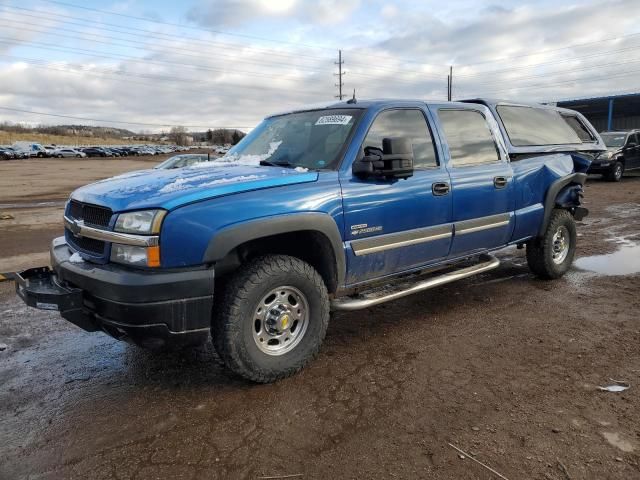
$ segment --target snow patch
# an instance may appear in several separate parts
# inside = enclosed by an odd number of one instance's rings
[[[261,161],[269,159],[277,150],[283,142],[281,141],[277,141],[269,143],[269,149],[267,153],[258,155],[254,154],[246,155],[240,155],[236,154],[226,155],[214,161],[208,162],[200,162],[192,165],[187,168],[201,168],[214,167],[224,165],[235,165],[254,166],[258,166]]]
[[[84,259],[79,255],[80,254],[76,252],[69,258],[69,262],[75,264],[84,263]]]
[[[195,187],[204,188],[227,183],[247,181],[256,180],[264,177],[267,175],[244,175],[233,177],[226,177],[197,185],[193,185],[193,182],[209,178],[209,175],[201,175],[190,178],[178,178],[172,183],[165,186],[159,190],[159,193],[170,193],[184,190]]]
[[[231,177],[227,177],[216,180],[202,184],[203,187],[208,187],[216,185],[236,182],[247,181],[251,181],[266,177],[266,175],[245,175],[243,176]]]

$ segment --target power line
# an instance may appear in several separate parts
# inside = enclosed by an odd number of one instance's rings
[[[0,57],[12,58],[27,63],[34,68],[43,69],[84,76],[86,75],[104,79],[127,82],[128,83],[161,88],[169,88],[174,90],[192,93],[196,91],[208,92],[214,86],[217,92],[221,91],[225,88],[229,89],[252,90],[263,91],[268,90],[272,90],[284,93],[298,93],[304,95],[315,95],[322,96],[323,92],[318,91],[300,90],[295,90],[265,86],[241,85],[223,85],[221,89],[221,83],[202,82],[187,78],[171,76],[129,73],[117,70],[80,68],[79,71],[67,68],[56,68],[50,65],[47,60],[16,56],[12,55],[0,54]],[[195,90],[192,88],[183,88],[175,86],[169,86],[165,80],[183,83],[190,83],[201,86],[201,89]],[[128,77],[161,80],[164,82],[133,82],[124,78],[116,78],[105,75],[116,75],[124,77]],[[237,93],[234,90],[229,93]],[[97,71],[101,73],[93,73]]]
[[[207,128],[216,129],[224,128],[235,129],[250,129],[254,126],[233,126],[219,127],[208,125],[183,125],[179,123],[174,123],[162,124],[138,122],[98,119],[68,115],[56,114],[26,110],[8,107],[0,106],[0,109],[3,110],[24,113],[37,115],[48,116],[94,122],[117,124],[121,124],[145,126],[163,127],[182,126],[186,128],[199,128],[209,129]]]
[[[294,58],[299,61],[300,57],[321,60],[330,60],[326,57],[321,57],[301,54],[286,54],[271,50],[260,49],[252,46],[250,47],[234,44],[211,42],[191,37],[178,36],[159,32],[155,33],[151,30],[128,27],[129,30],[140,31],[145,33],[145,35],[138,34],[127,31],[116,30],[105,28],[102,25],[112,26],[113,24],[105,23],[100,21],[84,20],[77,17],[73,17],[50,12],[48,15],[58,16],[62,18],[68,18],[82,20],[82,23],[64,20],[63,23],[84,27],[88,23],[100,25],[101,32],[104,31],[148,39],[150,37],[159,39],[162,41],[173,41],[169,39],[172,38],[179,39],[180,41],[187,40],[201,44],[209,49],[213,45],[219,45],[225,48],[232,46],[251,49],[268,53],[272,56],[281,56],[287,58]],[[377,62],[374,64],[367,64],[355,62],[350,62],[351,65],[366,67],[369,70],[378,70],[396,73],[400,70],[409,70],[401,66],[386,67]],[[10,6],[5,6],[11,8],[21,11],[20,15],[47,21],[52,19],[45,16],[41,16],[22,13],[22,11],[26,11],[37,12],[36,10]],[[414,69],[409,71],[431,78],[440,78],[440,75],[419,72]],[[194,50],[175,47],[162,47],[166,50],[182,50],[200,53]],[[307,65],[300,65],[296,63],[297,68],[315,69],[315,66]],[[237,58],[236,56],[223,53],[218,53],[215,55]],[[245,63],[264,64],[257,62],[240,59],[240,61]],[[86,33],[75,30],[62,28],[63,30],[80,33],[87,35]],[[356,75],[366,77],[372,76],[367,74],[353,73]],[[119,38],[120,40],[133,42],[135,41]],[[291,64],[279,63],[282,65],[290,66]],[[9,11],[10,15],[18,15]],[[20,19],[22,25],[25,23]],[[162,38],[162,36],[169,37],[169,38]],[[269,62],[275,65],[276,62]]]
[[[131,44],[130,45],[115,41],[113,37],[82,32],[77,30],[57,27],[55,32],[44,30],[24,27],[24,22],[19,25],[5,24],[1,25],[5,28],[15,29],[21,31],[28,31],[47,34],[51,33],[55,33],[56,37],[68,38],[74,40],[80,40],[109,45],[114,45],[153,52],[159,51],[149,48],[147,43],[126,39],[118,39]],[[216,56],[220,56],[232,58],[237,62],[265,66],[270,66],[277,65],[309,70],[314,71],[318,70],[317,66],[296,65],[289,63],[269,62],[269,63],[247,60],[231,54],[217,53]],[[162,45],[155,46],[162,48],[164,52],[171,52],[177,55],[188,57],[209,58],[200,51],[178,47],[166,48]],[[81,36],[60,34],[57,30],[67,31],[81,34]],[[180,51],[191,52],[195,53],[194,56]],[[99,39],[87,38],[87,35],[95,37]],[[106,38],[110,41],[99,40]],[[33,24],[25,24],[30,27]]]
[[[604,67],[618,66],[623,65],[639,63],[640,59],[633,59],[628,61],[606,63],[604,64],[599,64],[577,68],[572,68],[569,70],[552,71],[537,75],[529,75],[517,77],[512,77],[502,80],[493,80],[485,82],[476,83],[472,84],[475,86],[482,85],[492,85],[521,80],[525,80],[533,78],[544,78],[553,75],[563,75],[570,74],[574,72],[595,69],[600,69]]]
[[[252,35],[235,33],[188,25],[181,24],[126,14],[93,8],[81,5],[54,0],[44,0],[46,2],[79,9],[126,18],[170,26],[214,33],[222,35],[233,36],[282,44],[286,44],[299,46],[303,46],[314,49],[333,50],[333,48],[327,46],[313,45],[280,40],[275,40],[270,38]]]
[[[616,74],[611,74],[604,76],[582,78],[544,84],[539,84],[519,86],[507,89],[502,89],[486,91],[482,93],[473,95],[474,96],[483,96],[488,93],[503,92],[507,92],[513,90],[533,89],[541,88],[539,89],[565,84],[602,80],[607,80],[611,78],[615,78],[640,73],[640,69],[639,69],[629,71]]]
[[[73,47],[52,46],[39,42],[22,42],[22,44],[31,45],[35,46],[40,49],[76,53],[81,55],[121,60],[127,60],[133,63],[138,63],[152,65],[174,65],[206,71],[226,73],[234,73],[274,79],[274,75],[264,74],[259,72],[235,70],[211,67],[204,65],[194,64],[164,60],[144,60],[133,56],[113,53],[109,55],[93,50],[84,49]],[[0,43],[9,44],[14,44],[13,40],[9,37],[0,37]]]
[[[513,67],[497,70],[483,71],[472,74],[462,74],[457,76],[466,78],[475,77],[482,75],[509,72],[517,70],[531,69],[533,67],[572,62],[579,60],[617,53],[629,51],[637,51],[640,46],[634,46],[627,48],[607,51],[581,56],[567,58],[559,60],[534,64],[530,64],[517,67]]]
[[[20,11],[20,15],[27,16],[41,20],[51,20],[51,16],[58,17],[64,19],[78,20],[79,22],[64,20],[64,23],[85,27],[89,24],[94,25],[99,25],[101,30],[108,31],[124,35],[137,36],[142,36],[131,32],[132,31],[142,32],[147,37],[157,38],[168,37],[164,40],[176,39],[181,41],[186,40],[202,44],[207,47],[218,46],[225,48],[240,48],[254,50],[258,52],[268,53],[269,55],[296,58],[302,57],[312,59],[329,60],[331,57],[322,57],[305,54],[301,52],[291,53],[283,53],[283,51],[257,47],[250,45],[226,42],[207,40],[185,35],[177,35],[129,26],[125,27],[119,25],[98,20],[93,20],[47,11],[45,15],[37,15],[22,13],[26,11],[40,14],[41,10],[36,10],[8,5],[4,5],[4,8],[9,8]],[[114,27],[120,29],[126,28],[128,31],[107,29],[103,26]]]
[[[266,37],[228,32],[206,28],[169,22],[115,12],[93,8],[56,0],[44,0],[46,2],[95,12],[148,22],[181,28],[185,28],[189,29],[202,31],[224,35],[241,37],[250,39],[259,40],[275,43],[302,46],[309,48],[323,50],[334,50],[334,48],[324,45],[317,45],[271,39]],[[364,54],[360,56],[379,58],[392,58],[397,61],[398,57]],[[425,63],[414,60],[404,59],[399,59],[407,62],[423,64]]]
[[[526,54],[513,56],[501,57],[497,59],[489,60],[467,64],[463,65],[467,67],[490,63],[497,63],[505,60],[509,60],[528,57],[548,53],[585,46],[603,43],[629,37],[640,36],[640,31],[628,34],[596,41],[574,44],[562,47],[552,49],[542,50]]]

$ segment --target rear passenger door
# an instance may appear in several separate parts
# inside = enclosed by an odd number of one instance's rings
[[[440,129],[444,150],[448,151],[447,166],[451,180],[454,232],[450,257],[455,257],[504,245],[509,241],[513,227],[512,217],[515,205],[513,182],[513,172],[505,154],[501,151],[494,135],[500,135],[492,129],[487,119],[491,113],[486,109],[472,105],[459,107],[441,106],[435,107]]]

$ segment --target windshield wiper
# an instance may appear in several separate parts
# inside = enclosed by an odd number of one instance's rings
[[[289,168],[294,168],[298,166],[296,165],[286,161],[278,162],[273,162],[266,160],[262,160],[258,163],[262,166],[273,166]]]

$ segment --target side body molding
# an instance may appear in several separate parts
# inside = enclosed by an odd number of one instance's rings
[[[249,241],[274,235],[302,231],[313,231],[318,232],[326,236],[332,245],[337,267],[338,287],[344,286],[346,271],[346,262],[343,242],[337,225],[334,219],[326,214],[314,212],[300,213],[261,218],[229,226],[217,232],[210,241],[204,255],[203,262],[210,263],[221,260],[236,247]]]
[[[570,184],[575,184],[584,185],[587,179],[587,173],[574,173],[558,179],[551,184],[548,189],[545,197],[544,208],[544,218],[539,231],[539,235],[543,235],[548,225],[552,211],[555,205],[558,194],[564,187]]]

